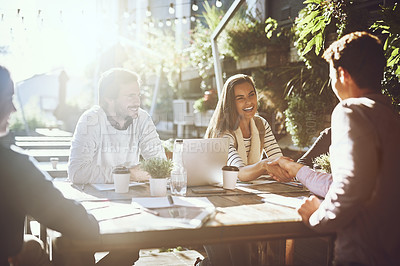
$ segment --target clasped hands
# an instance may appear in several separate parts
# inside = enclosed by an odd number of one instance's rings
[[[264,162],[264,167],[269,175],[274,179],[277,181],[282,182],[289,182],[293,181],[298,171],[303,165],[295,162],[291,158],[283,156],[281,156],[281,157],[273,159],[265,159]]]
[[[266,165],[265,166],[269,175],[277,181],[282,182],[291,182],[297,174],[298,172],[304,165],[293,161],[291,158],[282,156],[278,158],[270,160],[266,159],[265,161]],[[318,208],[320,204],[319,199],[314,196],[310,196],[312,197],[307,198],[297,210],[301,217],[304,223],[308,224],[310,217]]]

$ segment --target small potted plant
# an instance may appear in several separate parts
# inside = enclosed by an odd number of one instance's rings
[[[166,196],[167,192],[167,179],[170,175],[173,165],[172,160],[167,159],[155,158],[150,159],[146,160],[141,163],[141,168],[149,173],[150,177],[149,181],[150,185],[150,192],[151,196]]]
[[[167,140],[162,140],[162,145],[164,148],[167,159],[172,159],[173,151],[174,141],[175,140],[171,138]]]

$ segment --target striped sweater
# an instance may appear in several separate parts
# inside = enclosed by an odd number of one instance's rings
[[[264,118],[260,117],[264,124],[265,128],[264,145],[264,150],[268,158],[274,158],[282,156],[281,150],[276,141],[275,137],[272,132],[272,130],[269,124]],[[228,158],[227,165],[237,166],[238,167],[242,167],[246,165],[240,156],[235,145],[235,140],[234,136],[230,133],[226,133],[222,136],[229,139],[229,145]],[[248,155],[250,151],[251,145],[251,137],[249,138],[244,138],[244,142],[247,154]]]

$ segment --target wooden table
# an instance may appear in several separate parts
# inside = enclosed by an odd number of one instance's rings
[[[16,141],[15,144],[16,145],[24,149],[69,149],[71,145],[71,141]]]
[[[55,157],[59,158],[59,161],[68,161],[69,156],[70,152],[69,148],[65,149],[51,149],[45,148],[47,149],[25,149],[26,154],[33,157],[34,158],[39,162],[49,162],[51,157]]]
[[[101,242],[79,242],[63,237],[56,237],[53,242],[53,252],[77,252],[86,250],[107,251],[119,249],[141,249],[163,247],[189,246],[206,244],[281,239],[290,239],[300,237],[315,237],[322,236],[305,226],[294,208],[266,202],[262,199],[278,195],[282,195],[290,197],[308,196],[309,192],[305,189],[275,182],[267,184],[244,186],[222,194],[212,195],[194,194],[188,189],[188,196],[206,196],[217,208],[216,214],[205,223],[202,227],[193,229],[175,228],[163,228],[159,225],[149,224],[145,222],[152,214],[145,212],[129,216],[99,222],[101,234]],[[94,202],[107,199],[111,202],[125,203],[127,208],[131,208],[131,197],[146,197],[150,196],[148,184],[131,187],[128,194],[117,194],[113,191],[98,191],[90,185],[76,186],[62,180],[54,182],[55,186],[62,191],[65,197],[84,202]]]

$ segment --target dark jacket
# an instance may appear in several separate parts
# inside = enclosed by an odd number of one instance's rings
[[[296,161],[298,162],[305,165],[310,166],[308,167],[313,168],[313,160],[323,154],[325,154],[329,152],[329,148],[331,144],[331,129],[330,127],[325,129],[321,132],[319,136],[307,152],[299,159]]]
[[[89,239],[98,237],[99,233],[99,228],[98,223],[93,216],[88,214],[82,205],[74,201],[64,198],[60,191],[55,188],[51,181],[47,180],[41,171],[36,168],[34,164],[30,161],[28,156],[20,154],[4,147],[0,146],[0,211],[1,215],[0,222],[0,265],[7,265],[7,258],[15,255],[20,251],[23,241],[25,215],[29,215],[42,224],[49,228],[76,239]]]

